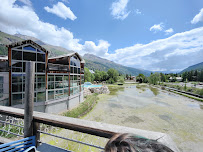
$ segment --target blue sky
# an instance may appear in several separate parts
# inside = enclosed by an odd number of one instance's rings
[[[120,64],[133,67],[154,71],[164,71],[177,72],[189,66],[203,61],[203,0],[195,0],[191,1],[187,0],[152,0],[154,1],[145,0],[58,0],[0,0],[0,30],[11,34],[20,33],[26,35],[33,36],[47,43],[60,46],[70,50],[78,51],[81,54],[90,53],[113,61]]]

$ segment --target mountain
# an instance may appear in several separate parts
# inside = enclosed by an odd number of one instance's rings
[[[64,48],[47,44],[40,40],[36,38],[29,36],[19,34],[11,35],[0,31],[0,55],[7,55],[8,51],[7,52],[7,48],[5,45],[11,44],[11,43],[28,39],[30,39],[35,42],[37,43],[49,51],[49,56],[55,56],[62,55],[73,52]],[[85,66],[93,70],[99,70],[106,71],[110,68],[113,68],[117,70],[122,74],[126,74],[137,75],[140,73],[145,74],[143,75],[149,76],[151,72],[147,71],[124,66],[113,62],[106,59],[101,58],[91,54],[85,54],[84,57],[86,63]]]
[[[50,56],[57,56],[67,54],[73,52],[73,51],[68,50],[64,48],[57,46],[50,45],[45,43],[38,39],[33,37],[19,34],[11,35],[0,31],[0,55],[7,55],[7,49],[5,45],[11,44],[11,43],[24,40],[30,39],[37,43],[46,49],[50,52],[49,55]]]
[[[179,73],[187,72],[186,71],[199,70],[203,70],[203,62],[190,66]]]
[[[82,57],[85,59],[85,67],[86,67],[90,69],[96,71],[94,70],[106,71],[111,68],[113,68],[120,72],[118,73],[125,74],[130,74],[134,76],[135,74],[136,76],[139,75],[141,73],[145,75],[145,76],[149,76],[151,72],[149,71],[138,69],[134,68],[121,65],[108,60],[103,58],[98,57],[92,54],[86,54]]]
[[[50,57],[62,55],[67,54],[73,52],[73,51],[68,50],[59,46],[55,46],[48,44],[47,44],[36,38],[29,36],[18,34],[16,34],[14,35],[25,40],[29,39],[35,42],[40,45],[46,49],[50,52],[49,55]]]

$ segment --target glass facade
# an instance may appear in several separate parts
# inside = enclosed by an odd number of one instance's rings
[[[55,100],[78,94],[84,89],[84,73],[81,71],[84,71],[84,64],[81,70],[81,62],[77,55],[73,55],[70,59],[70,72],[69,69],[69,61],[67,57],[67,60],[53,59],[46,61],[46,56],[46,52],[43,51],[30,44],[25,44],[19,47],[11,49],[11,105],[23,104],[25,96],[25,82],[26,74],[25,76],[26,64],[27,62],[31,61],[35,62],[35,73],[34,96],[34,102],[43,102],[48,101]],[[53,66],[58,66],[57,70],[52,68],[46,68],[46,62],[47,62]],[[2,93],[1,84],[1,77],[0,80],[0,98]],[[63,69],[64,66],[66,66],[66,70]],[[47,74],[47,79],[45,78]]]
[[[81,90],[80,75],[80,60],[76,57],[78,56],[72,56],[70,59],[70,65],[71,69],[70,78],[70,86],[71,92],[70,90],[70,95],[74,95],[80,92]]]
[[[41,51],[40,51],[33,46],[29,45],[14,49],[16,48],[11,48],[11,82],[12,82],[11,86],[11,90],[12,94],[11,97],[12,105],[22,104],[24,102],[25,92],[25,76],[26,62],[30,61],[34,61],[35,63],[35,95],[34,100],[35,102],[39,102],[46,101],[46,96],[45,69],[46,71],[45,64],[45,52]]]
[[[69,94],[69,77],[68,73],[58,74],[59,73],[54,73],[52,74],[48,74],[48,100],[51,100],[63,98],[67,97]]]

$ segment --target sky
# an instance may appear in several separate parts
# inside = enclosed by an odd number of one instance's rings
[[[168,72],[178,72],[192,65],[203,62],[203,0],[112,0],[0,0],[0,30],[10,34],[21,34],[35,37],[49,44],[63,47],[69,50],[75,51],[82,55],[88,53],[96,55],[126,66],[153,71]]]

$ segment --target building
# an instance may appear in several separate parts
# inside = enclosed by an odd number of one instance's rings
[[[4,57],[0,57],[0,105],[11,106],[20,108],[24,108],[25,88],[25,70],[26,62],[32,61],[35,62],[35,81],[34,104],[34,109],[38,111],[50,113],[57,113],[75,107],[80,103],[83,102],[84,76],[84,61],[78,53],[74,52],[63,56],[48,58],[48,51],[36,43],[31,40],[26,40],[21,42],[13,43],[7,46],[8,48],[8,56]]]

